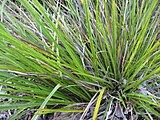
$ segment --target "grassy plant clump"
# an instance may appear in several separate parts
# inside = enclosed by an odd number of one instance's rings
[[[160,118],[160,40],[158,36],[160,32],[159,25],[159,15],[160,9],[158,0],[65,0],[19,0],[15,1],[7,0],[1,0],[0,9],[1,22],[0,23],[0,100],[6,98],[0,104],[0,110],[14,110],[15,112],[10,119],[17,119],[31,112],[36,113],[32,116],[32,120],[36,120],[40,114],[56,113],[58,112],[65,113],[75,113],[69,119],[91,119],[95,120],[98,119],[105,120],[114,119],[137,120],[142,119],[151,120]],[[68,115],[62,119],[67,119]]]

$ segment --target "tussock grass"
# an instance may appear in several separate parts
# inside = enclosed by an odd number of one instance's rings
[[[53,1],[49,0],[43,1],[31,0],[33,1],[21,0],[16,2],[1,0],[0,13],[1,17],[0,28],[0,72],[1,98],[8,98],[8,100],[0,104],[0,110],[17,109],[17,115],[28,109],[36,109],[37,111],[33,118],[37,118],[37,113],[44,114],[55,112],[83,112],[81,119],[90,119],[93,115],[93,120],[100,119],[107,119],[116,117],[127,119],[138,119],[142,117],[146,119],[153,119],[160,116],[160,93],[159,89],[160,85],[160,42],[158,36],[160,30],[158,26],[159,22],[159,13],[158,0],[147,1],[131,0],[99,0],[93,1],[83,0]],[[94,111],[88,111],[94,106]]]

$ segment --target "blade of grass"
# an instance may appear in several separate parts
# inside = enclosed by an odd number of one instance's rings
[[[39,109],[37,110],[39,114],[45,114],[57,112],[63,112],[64,114],[64,112],[68,113],[72,112],[70,113],[80,113],[85,111],[83,110],[77,110],[71,109],[67,109],[63,108],[65,109]]]
[[[61,86],[60,84],[57,84],[53,90],[51,92],[46,98],[45,100],[41,105],[39,109],[43,109],[46,105],[49,100],[53,95]],[[39,115],[39,111],[37,111],[34,115],[31,120],[37,120],[37,119]]]
[[[90,20],[90,12],[88,2],[88,0],[84,0],[84,9],[86,16],[87,31],[89,36],[89,41],[91,49],[91,51],[93,56],[92,60],[93,58],[93,65],[96,73],[96,77],[98,75],[98,71],[97,60],[97,49],[94,45],[94,39],[92,35],[92,30]]]
[[[103,93],[105,92],[105,88],[104,88],[100,90],[100,94],[98,96],[96,104],[94,111],[93,118],[91,119],[96,120],[97,118],[98,113],[100,106],[101,101],[103,98]]]

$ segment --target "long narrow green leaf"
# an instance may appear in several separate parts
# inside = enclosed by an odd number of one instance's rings
[[[43,109],[46,105],[49,100],[53,95],[61,86],[60,84],[56,85],[55,87],[51,92],[46,98],[45,100],[41,105],[39,109]],[[32,118],[32,120],[37,120],[37,119],[39,115],[36,114],[40,114],[38,112],[38,110]]]

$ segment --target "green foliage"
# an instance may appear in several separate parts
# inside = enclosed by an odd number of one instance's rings
[[[0,98],[8,98],[9,100],[0,104],[0,110],[15,109],[19,110],[17,113],[28,108],[32,109],[41,106],[42,111],[58,112],[83,112],[82,108],[78,111],[76,104],[92,101],[96,99],[94,95],[100,94],[97,97],[97,103],[95,103],[95,109],[93,119],[96,119],[101,106],[104,102],[109,103],[106,106],[103,119],[108,118],[111,110],[116,105],[120,104],[125,110],[130,109],[132,114],[136,115],[140,113],[144,117],[150,118],[153,115],[159,117],[160,101],[160,93],[159,89],[160,85],[160,41],[158,37],[160,30],[158,27],[159,19],[159,13],[158,0],[147,1],[142,0],[141,4],[139,0],[98,0],[94,1],[82,0],[70,0],[61,2],[48,0],[39,2],[35,0],[30,1],[26,0],[21,0],[17,2],[13,2],[4,0],[0,8],[1,19],[0,26],[0,81],[1,89]],[[66,106],[59,109],[61,104]],[[50,107],[55,109],[44,109]],[[74,105],[68,108],[68,105]],[[59,105],[58,109],[55,105]],[[36,113],[34,117],[38,117]]]

